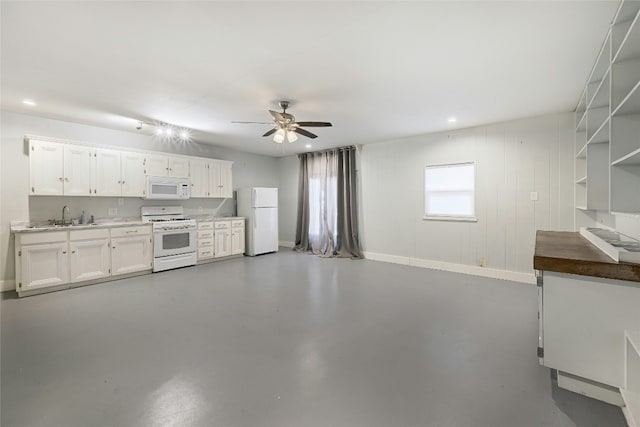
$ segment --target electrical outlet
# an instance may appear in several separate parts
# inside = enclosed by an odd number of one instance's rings
[[[203,207],[199,206],[201,207],[198,207],[198,212],[201,213],[203,212]]]
[[[483,267],[487,267],[487,260],[484,258],[482,258],[480,262],[480,266]]]
[[[122,198],[118,198],[118,204],[119,206],[123,206],[124,204],[124,199]]]
[[[538,199],[538,192],[531,192],[530,195],[530,200],[533,201],[537,201]]]
[[[108,215],[111,216],[116,216],[117,214],[117,208],[109,208],[108,211]]]

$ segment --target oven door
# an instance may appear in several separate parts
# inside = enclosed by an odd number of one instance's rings
[[[196,250],[196,229],[182,229],[178,230],[154,230],[154,258],[160,257],[183,254],[197,251]]]

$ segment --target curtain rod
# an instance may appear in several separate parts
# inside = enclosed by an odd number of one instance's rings
[[[304,153],[300,153],[297,155],[298,157],[303,156],[307,154],[319,154],[334,151],[343,151],[355,149],[356,151],[360,151],[362,149],[362,145],[360,144],[355,144],[357,145],[352,145],[340,147],[331,148],[317,151],[312,151]]]

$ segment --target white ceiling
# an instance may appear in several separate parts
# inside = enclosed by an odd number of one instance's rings
[[[573,110],[617,7],[617,2],[568,1],[532,2],[306,2],[58,2],[1,2],[1,71],[2,109],[135,132],[136,121],[161,122],[192,128],[194,140],[277,157],[307,150],[304,143],[312,142],[314,150],[340,145],[364,144],[454,128],[460,128],[518,118]],[[290,111],[299,121],[333,121],[333,128],[308,128],[320,136],[312,141],[301,136],[297,143],[278,145],[260,135],[270,128],[265,125],[231,124],[232,120],[271,121],[267,109],[279,110],[277,100],[292,100]],[[26,97],[38,102],[34,108],[21,104]],[[446,121],[451,115],[459,119],[454,125]]]

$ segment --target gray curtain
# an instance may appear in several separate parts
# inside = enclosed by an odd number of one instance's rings
[[[363,258],[360,244],[358,224],[356,159],[357,151],[354,146],[299,155],[300,163],[298,208],[295,250],[302,252],[310,252],[325,257]]]

